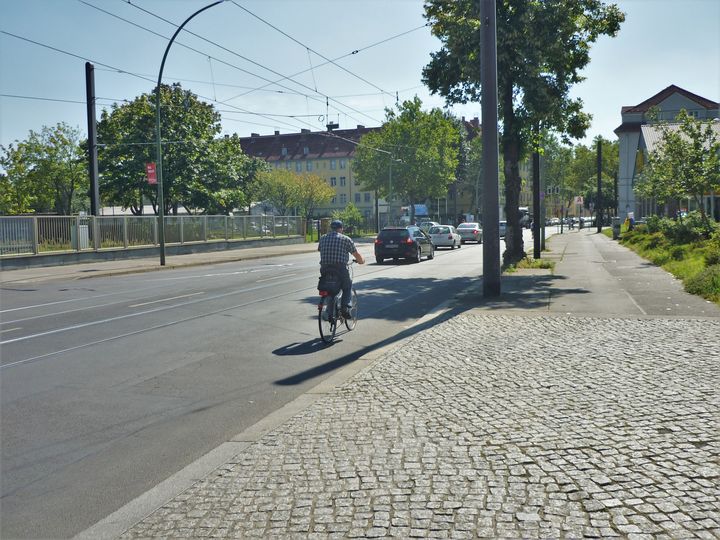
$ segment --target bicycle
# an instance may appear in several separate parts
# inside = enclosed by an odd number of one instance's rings
[[[318,323],[320,335],[323,342],[329,344],[334,340],[338,326],[344,323],[348,331],[352,331],[357,324],[358,306],[357,293],[353,284],[350,314],[350,318],[345,318],[342,313],[341,307],[342,291],[334,294],[324,290],[319,291],[321,299],[318,305]],[[356,261],[352,261],[347,265],[351,280],[354,278],[352,264]]]

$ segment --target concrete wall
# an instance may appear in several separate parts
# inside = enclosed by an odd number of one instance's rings
[[[4,270],[9,270],[48,266],[67,265],[81,263],[120,260],[136,258],[159,257],[159,247],[144,247],[95,251],[65,252],[53,254],[44,254],[3,257],[0,261],[0,267]],[[288,238],[274,239],[266,239],[188,243],[181,245],[166,245],[166,255],[175,255],[241,249],[245,248],[304,243],[304,237],[297,236]]]

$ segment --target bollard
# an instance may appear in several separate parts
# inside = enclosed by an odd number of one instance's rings
[[[612,236],[613,240],[615,240],[619,239],[620,235],[621,225],[621,219],[618,217],[613,217],[612,220]]]

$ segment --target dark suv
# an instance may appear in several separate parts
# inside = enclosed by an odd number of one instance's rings
[[[434,246],[429,237],[423,230],[416,226],[409,226],[407,227],[387,227],[381,230],[374,243],[375,256],[377,264],[382,264],[384,260],[391,258],[396,261],[401,258],[406,259],[411,259],[416,262],[420,262],[421,258],[426,255],[428,259],[434,259]]]

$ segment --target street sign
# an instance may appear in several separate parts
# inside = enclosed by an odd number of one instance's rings
[[[153,185],[157,184],[156,168],[156,164],[153,162],[146,164],[146,174],[147,180],[149,184]]]
[[[582,205],[584,201],[583,196],[576,196],[575,199],[575,204],[578,205]]]

